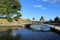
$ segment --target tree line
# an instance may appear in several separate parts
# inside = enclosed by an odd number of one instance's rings
[[[49,22],[54,23],[60,23],[60,18],[59,17],[55,17],[54,20],[50,19]]]
[[[48,21],[45,22],[52,23],[60,23],[60,18],[59,17],[55,17],[54,20],[51,19]],[[44,20],[44,17],[42,15],[39,20]],[[34,20],[35,20],[35,18],[31,18]]]

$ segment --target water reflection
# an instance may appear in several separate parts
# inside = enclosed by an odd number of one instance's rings
[[[33,27],[34,29],[33,31],[30,27],[30,29],[25,28],[20,30],[16,30],[10,31],[12,30],[7,31],[5,34],[0,36],[0,40],[60,40],[60,35],[59,35],[55,33],[50,31],[50,27],[47,26],[43,27],[43,31],[41,31],[41,27],[37,26],[38,27]],[[36,30],[38,31],[35,31]],[[11,32],[12,32],[12,33],[11,34]]]
[[[14,34],[14,32],[21,35],[21,40],[60,40],[60,35],[57,34],[53,32],[49,31],[48,32],[44,31],[43,32],[41,31],[38,32],[38,31],[33,30],[25,28],[21,30],[17,30],[13,32]],[[42,29],[44,30],[49,30],[51,29],[47,26]],[[36,30],[39,28],[40,29],[38,26]]]
[[[12,32],[12,30],[10,29],[8,30],[2,34],[0,32],[1,36],[0,34],[0,40],[20,40],[21,39],[21,35],[18,35],[18,33],[15,37],[11,34]]]
[[[36,26],[32,27],[32,30],[37,31],[42,31],[40,32],[45,31],[50,31],[50,27],[48,26]]]

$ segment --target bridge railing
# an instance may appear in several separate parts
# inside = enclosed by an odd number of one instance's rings
[[[49,23],[50,25],[59,26],[60,26],[60,23]]]

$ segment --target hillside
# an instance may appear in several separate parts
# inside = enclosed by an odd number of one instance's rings
[[[18,19],[18,21],[15,21],[14,18],[12,22],[8,22],[7,19],[4,19],[0,18],[0,25],[7,25],[5,26],[10,25],[20,25],[25,23],[29,23],[30,21],[26,19]]]

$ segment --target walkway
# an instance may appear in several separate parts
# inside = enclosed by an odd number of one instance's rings
[[[60,26],[57,26],[46,24],[43,25],[49,26],[56,29],[60,31]]]

